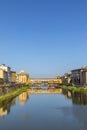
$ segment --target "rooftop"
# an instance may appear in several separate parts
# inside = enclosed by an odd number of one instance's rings
[[[87,71],[87,67],[83,68],[83,67],[79,68],[78,68],[71,71],[71,72],[76,71],[81,71],[82,70]]]

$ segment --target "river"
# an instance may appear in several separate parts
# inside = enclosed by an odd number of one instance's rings
[[[52,88],[48,89],[30,89],[25,92],[24,92],[15,98],[12,99],[8,102],[0,102],[0,130],[87,130],[87,93],[80,93],[67,91],[60,88],[54,89],[55,88]]]

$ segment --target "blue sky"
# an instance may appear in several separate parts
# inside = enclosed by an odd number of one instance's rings
[[[9,66],[13,68],[17,73],[22,69],[23,69],[30,74],[30,77],[54,77],[58,75],[61,75],[75,68],[87,66],[87,1],[85,0],[1,0],[0,3],[0,64],[4,63]]]

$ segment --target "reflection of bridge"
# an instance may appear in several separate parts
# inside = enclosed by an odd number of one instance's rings
[[[31,78],[30,80],[31,84],[41,84],[41,83],[54,84],[54,83],[61,84],[62,82],[62,80],[61,79],[53,78]]]
[[[28,92],[28,95],[33,94],[61,94],[62,93],[62,89],[61,88],[55,89],[51,89],[53,88],[45,90],[41,89],[30,89],[26,92]]]

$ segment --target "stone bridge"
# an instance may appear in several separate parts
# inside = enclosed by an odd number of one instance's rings
[[[62,80],[61,79],[53,78],[31,78],[30,81],[31,84],[40,84],[44,83],[51,84],[56,84],[54,83],[58,84],[62,84]]]

